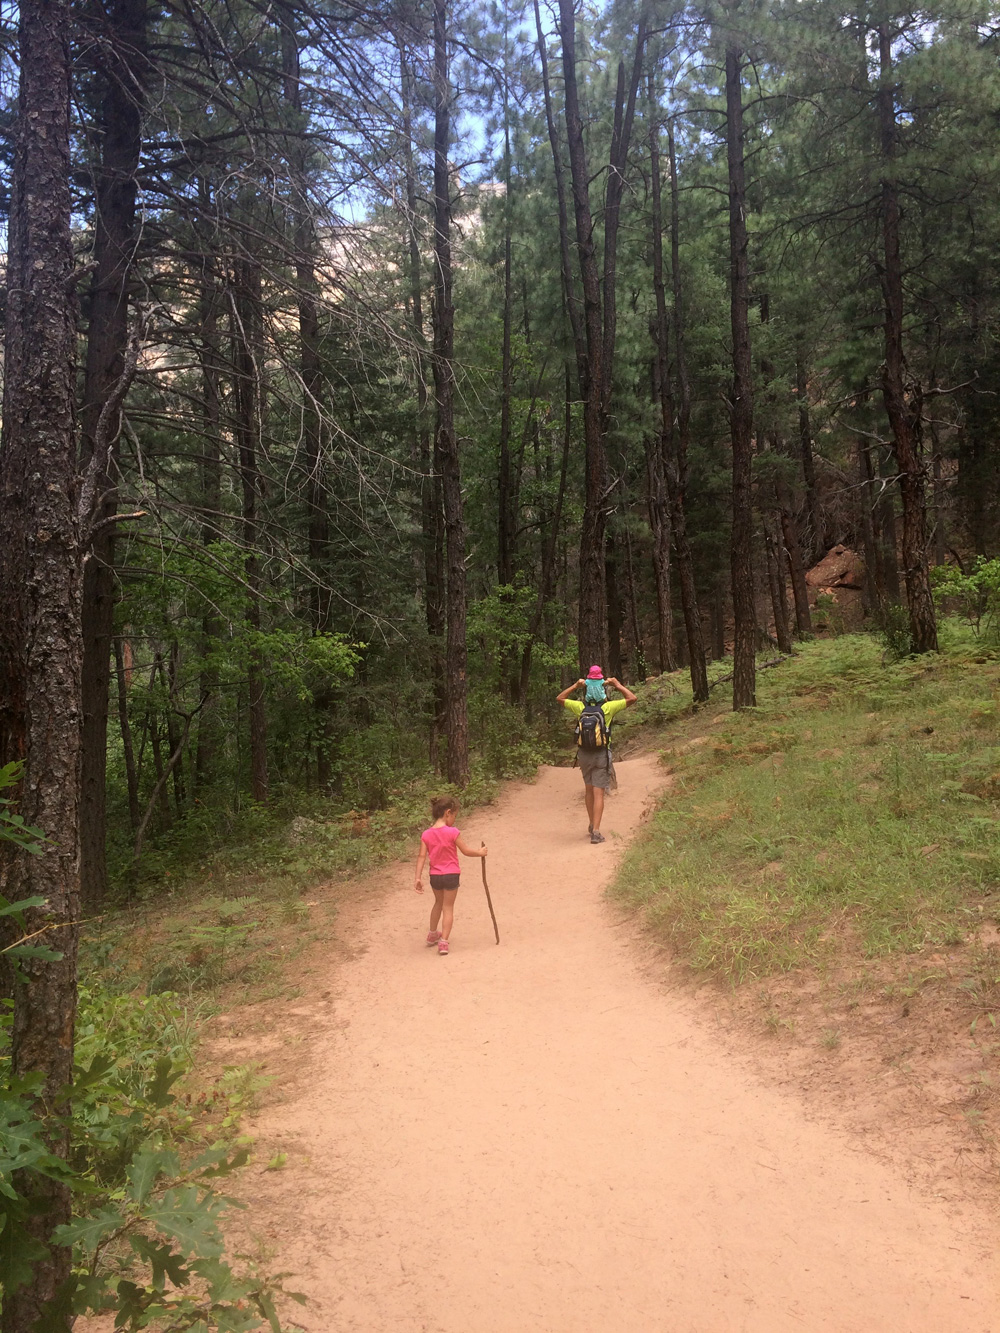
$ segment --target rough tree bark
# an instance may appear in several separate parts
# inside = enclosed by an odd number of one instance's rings
[[[242,493],[242,534],[247,595],[246,621],[252,635],[261,630],[260,576],[258,504],[260,485],[258,463],[262,414],[262,368],[260,363],[263,329],[260,265],[255,259],[240,256],[233,264],[232,334],[234,349],[235,428]],[[251,789],[254,801],[266,802],[269,794],[267,751],[267,717],[264,684],[264,663],[259,649],[252,645],[247,657],[247,676],[250,747]]]
[[[918,451],[917,426],[919,418],[907,401],[906,365],[903,347],[903,286],[900,244],[900,214],[896,167],[896,121],[891,26],[885,22],[878,26],[880,81],[876,95],[883,176],[881,183],[881,214],[883,249],[882,285],[884,308],[885,358],[882,379],[882,393],[892,435],[893,450],[898,470],[903,522],[902,551],[906,595],[913,652],[938,651],[936,620],[926,556],[927,545],[924,467]]]
[[[732,520],[731,571],[734,623],[733,708],[737,710],[755,705],[756,620],[752,560],[753,519],[752,502],[752,421],[753,413],[749,317],[748,243],[746,221],[742,87],[742,52],[730,43],[726,50],[726,116],[729,195],[730,278],[733,377],[730,417],[732,449]]]
[[[511,437],[511,404],[513,373],[512,336],[512,184],[508,81],[505,68],[503,87],[504,157],[503,288],[500,419],[499,424],[498,499],[497,558],[498,585],[509,588],[514,582],[516,567],[516,539],[517,517],[513,501],[515,488],[512,473],[510,441]],[[505,58],[507,49],[505,36]]]
[[[413,146],[413,120],[415,77],[406,44],[399,42],[401,80],[405,190],[407,214],[408,276],[411,325],[414,338],[413,362],[417,401],[416,445],[421,477],[420,500],[425,622],[428,636],[432,686],[432,714],[428,740],[429,758],[432,767],[438,768],[439,742],[444,732],[446,708],[444,669],[445,606],[444,535],[443,504],[440,465],[433,444],[428,412],[428,374],[426,334],[423,311],[423,283],[418,216],[417,174]]]
[[[97,25],[98,80],[102,90],[97,133],[100,155],[95,182],[94,272],[88,300],[89,314],[81,422],[81,462],[86,467],[98,449],[104,454],[96,481],[102,501],[98,518],[108,520],[117,508],[115,472],[120,416],[100,426],[102,412],[125,371],[128,338],[129,282],[135,249],[136,179],[141,143],[141,121],[146,63],[147,0],[111,0],[105,11],[95,7],[87,11],[84,21]],[[114,600],[114,525],[110,523],[96,531],[85,567],[83,593],[83,718],[81,810],[81,890],[87,910],[99,910],[107,891],[106,838],[106,765]],[[99,431],[109,436],[110,446],[98,438]]]
[[[859,437],[856,442],[856,455],[859,521],[864,562],[863,607],[865,614],[877,616],[881,614],[885,601],[880,555],[875,528],[874,509],[874,475],[867,441]]]
[[[806,493],[806,505],[810,529],[809,540],[803,543],[806,556],[810,561],[823,555],[824,536],[822,515],[819,500],[814,457],[809,402],[809,391],[805,363],[801,356],[796,357],[796,393],[798,405],[799,438],[800,456]]]
[[[11,1073],[43,1075],[37,1111],[43,1116],[56,1108],[57,1094],[72,1078],[80,901],[79,829],[82,701],[82,548],[75,432],[76,319],[70,222],[70,59],[73,30],[69,0],[31,0],[19,9],[20,84],[15,131],[8,251],[3,436],[0,451],[0,764],[22,759],[26,765],[18,795],[20,813],[51,839],[40,855],[31,856],[0,842],[0,892],[10,901],[39,895],[44,905],[26,911],[29,932],[46,930],[45,942],[61,952],[60,960],[25,959],[26,984],[16,985],[11,1044]],[[58,1247],[36,1265],[28,1284],[3,1296],[3,1333],[29,1333],[70,1271],[70,1251]],[[70,1196],[64,1185],[39,1181],[28,1227],[44,1245],[55,1227],[70,1220]],[[68,1147],[66,1131],[50,1121],[51,1150],[64,1156]],[[65,1315],[47,1326],[68,1332],[74,1321]]]
[[[565,497],[572,428],[571,370],[567,362],[564,374],[564,419],[558,488],[554,508],[542,546],[538,593],[529,626],[527,639],[523,650],[519,688],[519,699],[527,700],[533,646],[541,627],[546,607],[556,593],[558,557],[558,546]]]
[[[433,13],[435,120],[434,147],[434,253],[435,257],[433,370],[436,408],[435,447],[441,470],[445,534],[446,571],[446,651],[445,655],[447,780],[463,787],[468,779],[468,747],[465,534],[459,451],[454,422],[455,373],[454,368],[454,315],[452,283],[450,168],[448,158],[451,134],[451,91],[447,42],[447,0],[435,0]]]
[[[791,654],[792,645],[789,627],[789,613],[782,555],[781,537],[775,515],[761,512],[762,525],[765,548],[765,557],[776,639],[780,653]]]
[[[575,38],[575,13],[573,0],[560,0],[560,25],[568,154],[570,163],[578,260],[583,298],[583,326],[585,351],[579,388],[583,405],[585,489],[580,548],[578,649],[581,664],[604,661],[608,647],[605,553],[607,470],[603,414],[603,330],[601,312],[601,291],[589,194],[589,174],[577,82]]]
[[[672,317],[677,392],[675,396],[676,418],[676,435],[674,453],[667,466],[667,478],[671,499],[674,544],[689,657],[689,665],[694,703],[707,702],[709,697],[705,641],[694,575],[694,562],[688,537],[686,503],[690,435],[691,393],[686,359],[683,279],[680,261],[680,216],[675,143],[672,124],[668,123],[668,148],[670,172],[671,214],[671,269],[673,302]]]
[[[675,666],[670,572],[671,534],[670,512],[665,483],[660,434],[649,433],[645,440],[647,507],[653,540],[652,559],[657,602],[658,656],[660,672],[674,671]]]
[[[565,172],[553,108],[549,77],[548,55],[542,29],[538,0],[533,0],[536,34],[542,80],[547,129],[551,148],[556,189],[560,244],[560,261],[563,291],[573,341],[578,381],[581,385],[586,380],[586,345],[579,300],[574,279],[566,193]]]
[[[660,672],[674,671],[675,663],[670,577],[672,534],[668,478],[673,466],[674,410],[669,358],[669,323],[666,304],[663,267],[661,182],[659,141],[660,133],[654,75],[651,71],[647,77],[647,109],[651,172],[651,237],[652,269],[656,314],[652,330],[656,356],[653,368],[653,394],[660,407],[659,430],[646,438],[647,501],[653,544],[652,556],[656,591]]]
[[[292,188],[292,244],[296,274],[299,372],[302,388],[301,446],[306,474],[307,554],[311,578],[310,597],[310,621],[313,634],[323,634],[331,628],[329,499],[323,444],[323,405],[324,383],[321,360],[320,289],[315,268],[319,245],[308,186],[309,152],[305,138],[290,138],[289,166]],[[284,100],[304,128],[300,67],[300,36],[293,11],[284,9],[280,21]],[[317,780],[321,789],[328,789],[332,776],[332,762],[334,693],[325,681],[314,689],[312,702],[316,731]]]
[[[601,661],[607,656],[608,640],[605,553],[608,494],[608,474],[605,438],[616,334],[617,233],[625,179],[625,169],[645,41],[645,20],[640,16],[635,56],[627,93],[624,65],[619,66],[612,140],[605,194],[603,278],[599,272],[589,191],[590,179],[577,81],[574,0],[559,0],[567,143],[572,184],[578,260],[583,298],[583,340],[586,352],[580,364],[580,392],[583,403],[585,458],[584,514],[581,527],[578,647],[581,665]]]
[[[219,325],[222,308],[222,294],[216,260],[212,251],[213,231],[205,226],[202,242],[204,249],[200,263],[198,324],[200,337],[198,347],[201,388],[200,404],[202,461],[200,467],[201,541],[206,547],[219,540],[222,517],[221,418],[223,364]],[[211,609],[202,616],[200,694],[208,701],[199,716],[195,754],[195,788],[206,787],[212,776],[220,737],[216,702],[219,683],[218,669],[210,660],[211,650],[223,630],[220,619]],[[203,177],[199,179],[199,201],[203,218],[207,216],[211,198],[208,180]]]
[[[786,502],[787,497],[779,492],[781,532],[791,578],[796,622],[796,632],[801,637],[811,634],[812,629],[805,570],[799,538],[799,531],[797,523]],[[781,552],[779,543],[779,569],[782,564],[780,557]]]

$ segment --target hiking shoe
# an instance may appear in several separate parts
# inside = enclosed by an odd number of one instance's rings
[[[440,931],[432,931],[427,934],[426,941],[427,946],[430,947],[438,943],[442,936]]]
[[[605,839],[604,835],[598,831],[591,831],[591,843],[594,844],[603,843]]]
[[[449,944],[448,940],[444,938],[439,938],[437,947],[438,947],[438,955],[447,955],[449,952]]]

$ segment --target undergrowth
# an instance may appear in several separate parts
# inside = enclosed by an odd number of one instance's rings
[[[955,945],[969,940],[978,925],[1000,919],[1000,663],[965,631],[945,621],[942,654],[892,661],[872,636],[854,635],[803,645],[792,660],[758,676],[758,708],[739,715],[709,707],[663,753],[676,778],[646,834],[630,851],[614,891],[619,899],[636,907],[692,968],[734,982],[848,955],[870,957]],[[653,707],[680,717],[684,708],[653,699]]]

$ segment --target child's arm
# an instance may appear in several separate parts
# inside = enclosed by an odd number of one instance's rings
[[[581,678],[558,694],[556,698],[556,703],[565,703],[576,690],[586,685],[586,681]]]
[[[417,861],[414,887],[416,892],[423,893],[422,875],[425,862],[427,858],[427,848],[425,843],[421,839]]]
[[[610,685],[617,689],[624,696],[627,707],[637,701],[637,697],[629,688],[625,686],[616,678],[608,678],[605,682],[606,685]]]
[[[485,857],[487,854],[487,848],[483,846],[477,849],[468,847],[459,836],[456,842],[457,849],[464,855],[470,857]]]

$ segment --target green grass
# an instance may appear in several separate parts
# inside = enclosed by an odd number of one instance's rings
[[[942,654],[886,664],[881,645],[868,635],[854,635],[805,645],[792,661],[758,675],[758,708],[742,714],[723,713],[716,702],[673,736],[665,756],[677,775],[646,835],[629,853],[613,893],[636,909],[692,968],[735,982],[837,957],[871,957],[962,943],[975,925],[1000,915],[1000,664],[955,625],[945,624]]]

